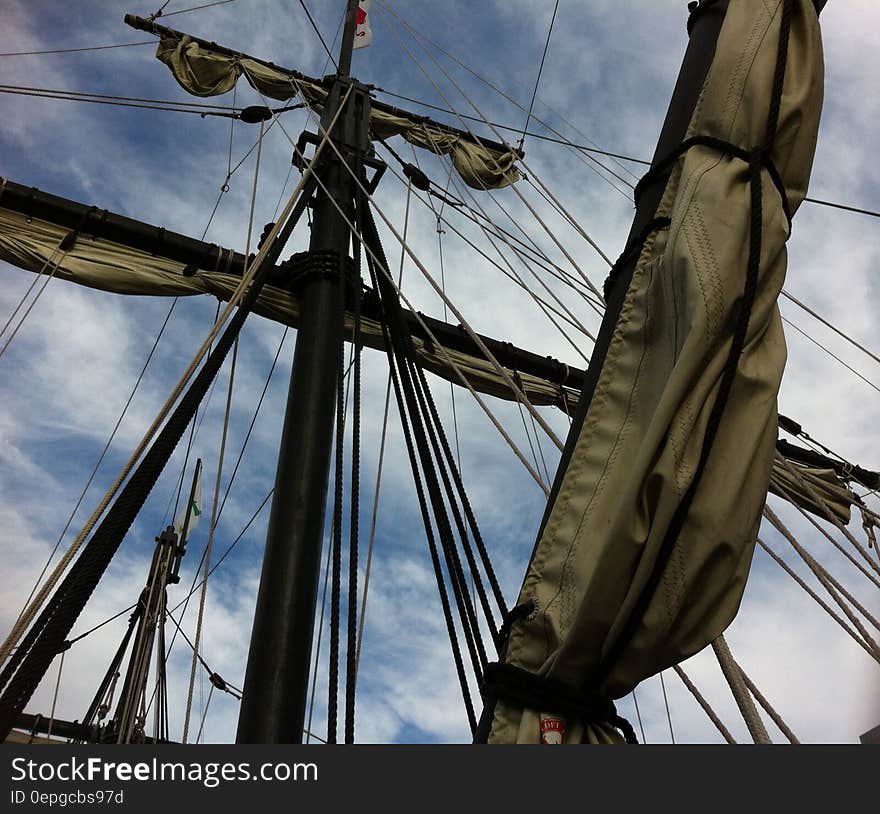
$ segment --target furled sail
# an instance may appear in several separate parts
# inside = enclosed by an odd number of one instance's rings
[[[320,113],[328,90],[318,81],[292,70],[286,69],[149,22],[129,17],[126,22],[157,33],[160,37],[156,55],[171,71],[178,83],[189,93],[203,97],[220,95],[233,89],[241,75],[258,92],[275,100],[284,101],[297,97]],[[454,166],[464,182],[474,189],[498,189],[514,183],[521,177],[515,165],[518,155],[514,149],[477,139],[472,135],[386,105],[374,104],[371,109],[370,128],[374,138],[385,139],[398,135],[415,146],[442,155],[450,155]]]
[[[655,216],[663,219],[645,240],[578,436],[526,573],[517,606],[525,610],[512,622],[505,660],[493,681],[496,699],[488,742],[540,742],[542,728],[564,742],[604,742],[617,737],[604,717],[559,714],[550,698],[552,687],[598,703],[627,694],[642,680],[694,654],[718,637],[736,615],[747,577],[775,455],[778,389],[787,352],[776,301],[785,277],[789,213],[794,212],[805,196],[815,148],[823,91],[822,45],[816,11],[811,0],[738,0],[728,5],[715,50],[681,150],[664,163],[672,170]],[[529,693],[543,703],[522,701]]]
[[[244,255],[63,199],[0,178],[0,259],[35,273],[45,274],[112,293],[154,296],[187,296],[209,293],[226,302],[240,283]],[[456,384],[461,384],[456,367],[476,391],[507,399],[516,399],[506,382],[487,359],[449,341],[438,347],[420,331],[416,318],[410,314],[417,360],[424,368]],[[531,356],[544,367],[561,372],[555,381],[531,371],[505,365],[502,343],[483,337],[532,403],[573,411],[580,391],[571,385],[579,380],[566,365],[520,351],[518,357]],[[284,287],[283,275],[277,275],[263,289],[253,310],[262,316],[296,328],[299,322],[299,299],[296,293]],[[385,349],[380,321],[366,313],[361,322],[361,340],[368,348]],[[121,238],[136,228],[142,236],[142,240],[123,242]],[[66,224],[42,218],[66,211]],[[176,259],[169,258],[171,243],[184,244]],[[346,313],[346,335],[352,335],[353,316]],[[438,331],[443,324],[421,315],[421,319]],[[115,240],[100,236],[107,233],[119,237]]]

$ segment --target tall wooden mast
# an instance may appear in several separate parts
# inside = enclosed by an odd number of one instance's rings
[[[333,436],[338,364],[343,345],[344,285],[342,272],[349,254],[352,233],[336,206],[352,216],[356,192],[354,177],[333,150],[327,150],[315,172],[325,189],[317,189],[309,253],[338,257],[341,272],[334,276],[312,275],[301,291],[302,321],[298,332],[275,482],[275,486],[236,739],[240,743],[298,743],[302,741]],[[369,150],[369,96],[367,89],[349,77],[358,6],[357,0],[349,0],[336,80],[330,91],[320,124],[327,130],[341,105],[345,104],[332,138],[347,160]]]

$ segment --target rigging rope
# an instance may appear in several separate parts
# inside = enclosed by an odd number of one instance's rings
[[[442,345],[403,292],[397,287],[396,294],[412,312],[415,319],[424,333],[439,351],[462,384],[467,388],[534,479],[546,494],[550,494],[540,476],[532,467],[501,424],[470,383],[458,365]],[[390,220],[378,206],[370,195],[366,194],[366,199],[372,203],[385,224],[422,273],[430,276],[424,266],[407,243],[403,243],[400,235]],[[331,199],[335,208],[357,239],[362,240],[363,238],[339,204]],[[475,337],[471,328],[450,301],[450,307],[459,319],[471,338]],[[382,276],[395,285],[386,267],[381,263],[376,263]],[[287,132],[280,120],[276,119],[289,142],[299,153],[296,143]],[[320,178],[315,177],[316,184],[327,194],[327,190]],[[359,178],[354,181],[365,194],[366,189]],[[330,146],[341,160],[341,154],[331,141]],[[367,245],[367,254],[376,262],[376,257]],[[343,165],[351,172],[344,160]],[[482,344],[480,340],[476,340],[478,345]],[[439,287],[435,287],[439,294]]]
[[[784,560],[758,537],[757,543],[811,598],[815,600],[826,613],[840,625],[847,634],[857,643],[880,665],[880,654],[874,652],[868,644],[860,637],[856,631],[849,627],[845,620],[799,577]]]
[[[7,653],[18,641],[84,541],[144,452],[180,395],[209,347],[238,304],[251,294],[249,287],[275,240],[282,231],[283,224],[292,214],[297,207],[300,213],[305,206],[300,197],[304,188],[313,182],[312,168],[320,156],[339,117],[338,112],[317,147],[313,157],[282,213],[282,217],[270,232],[264,245],[231,296],[229,301],[204,340],[134,451],[91,515],[82,529],[29,608],[25,618],[13,628],[6,641]]]
[[[800,742],[778,713],[759,690],[738,663],[734,659],[734,664],[739,671],[746,686],[754,697],[780,730],[792,744],[798,744]]]
[[[70,248],[64,250],[58,261],[54,263],[51,271],[31,301],[0,350],[0,359],[4,355],[39,299],[60,268],[60,265],[68,255]],[[23,303],[24,297],[15,309],[7,322],[8,325]],[[42,272],[35,279],[26,292],[25,297],[29,294],[32,289],[34,284],[41,278]],[[66,237],[62,239],[61,243],[65,243],[71,235],[78,234],[71,231]]]
[[[557,238],[555,233],[544,221],[522,194],[514,183],[510,188],[526,207],[562,253],[597,296],[601,297],[600,293],[573,257]],[[391,28],[393,36],[436,91],[454,111],[455,108],[434,80],[421,64],[412,52]],[[488,125],[489,120],[442,66],[435,60],[431,54],[425,51],[434,64],[481,118]],[[611,262],[580,226],[576,225],[576,229],[610,266]],[[534,172],[521,157],[520,162],[529,175],[540,181]],[[492,153],[486,152],[496,171],[501,171],[499,164]],[[388,11],[407,27],[406,23],[399,18],[394,11],[380,3]],[[484,146],[478,137],[471,133],[476,143],[482,147]],[[493,131],[495,136],[503,141],[503,137],[497,131]],[[462,125],[467,129],[467,123],[459,117]],[[562,206],[551,193],[551,196],[564,211]],[[576,224],[576,220],[570,216],[570,222]]]
[[[556,0],[553,11],[536,79],[524,126],[522,135],[519,140],[518,146],[521,150],[523,146],[527,129],[530,121],[542,74],[558,9],[560,0]]]
[[[841,609],[873,653],[876,658],[880,659],[880,646],[871,636],[862,623],[846,603],[837,589],[840,585],[830,575],[798,542],[794,536],[781,520],[769,507],[765,506],[764,515],[789,543],[807,565],[835,602]],[[851,598],[847,593],[847,598]]]
[[[715,726],[725,739],[728,744],[736,744],[736,741],[712,708],[687,675],[680,665],[676,664],[673,669]]]
[[[662,670],[659,675],[665,707],[666,715],[672,744],[675,744],[675,739],[667,694]]]
[[[233,348],[226,402],[212,505],[212,509],[204,560],[204,575],[201,588],[193,649],[193,654],[183,727],[182,743],[187,743],[188,737],[197,659],[199,654],[209,573],[210,560],[217,519],[217,512],[231,408],[238,351],[238,339],[236,338]]]
[[[354,668],[355,684],[357,679],[364,632],[366,610],[378,514],[378,509],[386,443],[391,389],[391,375],[389,370],[386,382],[386,389],[376,477],[373,500],[365,570],[364,587],[361,602]],[[412,183],[408,178],[402,239],[406,243],[408,235]],[[402,280],[404,268],[405,254],[402,250],[400,260],[397,284],[399,289],[402,285]]]
[[[843,331],[835,326],[823,317],[784,289],[781,293],[784,296],[813,317],[874,360],[880,363],[880,357],[858,342]]]
[[[155,17],[151,17],[152,20],[159,16],[163,16],[165,17],[188,13],[194,11],[209,8],[215,6],[227,4],[236,1],[234,0],[215,0],[213,2],[163,14],[161,10]],[[168,5],[167,0],[166,1],[162,8]]]
[[[204,575],[201,588],[191,669],[184,723],[182,742],[186,744],[189,728],[196,664],[201,636],[212,546],[218,517],[218,505],[232,400],[238,351],[238,339],[236,338],[233,349],[226,403],[212,506],[211,518],[204,558]],[[245,257],[249,259],[253,232],[253,225],[260,169],[263,139],[265,135],[265,122],[260,122],[260,129],[249,211],[246,241]],[[249,263],[246,259],[242,275],[247,275]],[[230,133],[230,148],[233,140]]]
[[[329,59],[333,64],[337,71],[339,70],[338,65],[326,43],[313,17],[306,4],[305,0],[299,0],[300,4],[304,11],[313,29],[317,35]]]
[[[56,707],[58,698],[66,651],[62,651],[60,654],[60,659],[56,682],[53,697],[49,722],[46,736],[47,740],[51,738],[52,730],[55,718]]]
[[[440,216],[441,223],[446,226],[491,265],[529,294],[542,308],[550,310],[560,318],[592,339],[591,334],[579,323],[536,294],[514,273],[505,269],[465,235],[448,219]],[[458,209],[461,213],[475,224],[480,227],[484,234],[488,236],[486,229],[481,220],[476,217],[477,213],[470,214],[471,210]],[[389,171],[403,184],[409,183],[393,167],[389,166]],[[431,208],[430,199],[424,199],[418,193],[414,193],[416,199],[425,206]],[[510,234],[490,220],[497,232],[512,238]],[[567,280],[561,278],[548,269],[544,269],[553,276],[573,288]],[[511,245],[512,250],[522,258],[522,252],[515,247]],[[574,289],[581,296],[587,299],[581,291]],[[493,245],[497,253],[497,247]]]
[[[631,693],[634,705],[642,739],[641,743],[646,745],[647,741],[639,706],[635,690],[635,687]]]
[[[860,373],[842,359],[827,348],[827,347],[811,336],[784,316],[782,316],[782,321],[794,329],[823,351],[864,382],[875,391],[880,392],[880,387]]]
[[[565,319],[595,343],[595,337],[583,324],[563,301],[537,273],[530,262],[528,257],[517,251],[508,238],[515,238],[496,224],[488,215],[474,193],[456,181],[455,186],[460,195],[469,197],[478,214],[490,224],[501,239],[517,256],[520,262],[553,299],[569,318]],[[584,360],[589,361],[580,349],[555,322],[546,312],[545,308],[551,308],[555,314],[559,312],[536,294],[513,269],[510,263],[491,238],[488,231],[481,221],[473,220],[480,226],[490,243],[505,263],[516,281],[532,298]],[[584,291],[576,287],[576,279],[557,266],[560,274],[555,273],[541,263],[537,266],[546,271],[553,277],[568,286],[590,305],[597,314],[601,314],[605,303],[594,300]],[[533,246],[536,254],[540,257],[545,258],[539,247],[498,199],[494,195],[491,199],[502,212]],[[465,203],[469,211],[474,212],[469,204]]]
[[[723,634],[712,642],[712,647],[725,678],[728,683],[751,736],[754,742],[758,744],[768,744],[772,742],[745,683],[742,674],[732,656]]]
[[[171,304],[145,362],[116,422],[69,516],[49,556],[45,565],[39,575],[18,616],[17,621],[21,619],[37,590],[75,516],[114,439],[117,432],[140,385],[161,339],[176,305],[178,298],[174,297]],[[5,660],[5,654],[0,660],[0,667]]]
[[[150,44],[151,45],[155,44],[154,40],[143,41],[128,43],[64,49],[41,50],[22,52],[12,52],[0,53],[0,57],[28,56],[94,51],[119,48],[123,48]]]

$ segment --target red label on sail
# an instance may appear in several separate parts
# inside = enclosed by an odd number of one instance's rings
[[[360,0],[357,11],[356,26],[354,44],[355,49],[370,46],[372,39],[372,35],[370,27],[368,14],[371,4],[371,0]]]
[[[542,714],[540,719],[541,735],[541,743],[544,744],[558,745],[563,743],[565,735],[565,722],[561,719]]]

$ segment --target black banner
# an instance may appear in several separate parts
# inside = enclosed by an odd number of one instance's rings
[[[779,802],[787,809],[799,802],[836,811],[842,799],[872,799],[871,748],[853,746],[755,747],[642,746],[637,748],[576,748],[457,746],[198,746],[58,747],[5,745],[0,753],[3,781],[0,811],[23,812],[70,809],[76,811],[178,811],[191,804],[255,814],[270,805],[319,813],[323,807],[356,804],[383,812],[448,810],[453,814],[487,807],[501,811],[567,812],[594,811],[600,804],[612,812],[665,803],[689,809],[741,805],[757,808]]]

